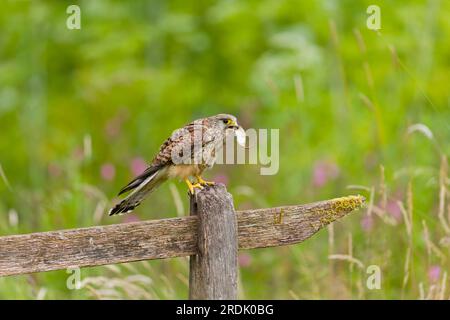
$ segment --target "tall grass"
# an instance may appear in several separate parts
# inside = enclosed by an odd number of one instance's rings
[[[242,2],[208,1],[193,6],[185,2],[144,1],[120,2],[103,0],[82,3],[82,30],[73,31],[65,29],[65,2],[6,1],[0,13],[0,141],[0,235],[7,235],[185,215],[189,208],[184,184],[175,181],[164,185],[133,214],[117,218],[106,217],[106,211],[115,200],[116,191],[149,162],[172,130],[198,117],[221,112],[235,113],[245,128],[280,128],[280,171],[274,176],[260,176],[258,165],[217,166],[208,175],[227,184],[238,209],[305,203],[359,192],[367,197],[367,207],[336,223],[300,245],[239,252],[239,293],[241,298],[335,299],[449,299],[448,279],[450,235],[450,207],[448,157],[450,152],[449,53],[450,26],[448,22],[449,2],[416,0],[404,5],[381,1],[382,29],[377,33],[365,28],[366,10],[371,1],[283,1],[273,0]],[[0,278],[0,298],[19,299],[105,298],[146,299],[187,298],[188,264],[185,258],[81,269],[82,289],[69,291],[66,284],[69,274],[64,270],[46,273]],[[373,264],[381,269],[381,289],[371,291],[367,286],[367,268]]]

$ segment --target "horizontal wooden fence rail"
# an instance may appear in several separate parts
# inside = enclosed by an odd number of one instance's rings
[[[120,263],[143,260],[188,256],[197,254],[198,228],[198,217],[193,215],[179,218],[173,218],[66,230],[7,236],[0,237],[0,276],[4,276],[64,269],[70,267],[85,267]],[[360,207],[364,201],[363,196],[348,196],[309,204],[241,211],[236,212],[238,229],[238,249],[247,249],[269,247],[292,244],[304,241],[329,223],[344,216],[353,210]]]

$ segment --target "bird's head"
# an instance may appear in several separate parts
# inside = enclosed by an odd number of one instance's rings
[[[238,125],[236,117],[232,115],[226,114],[220,114],[210,117],[210,118],[214,123],[217,127],[221,128],[225,131],[229,129],[234,130],[235,130],[239,129],[239,125]]]
[[[237,141],[241,146],[245,147],[246,134],[243,128],[239,125],[235,116],[227,114],[220,114],[210,117],[216,127],[222,129],[225,134],[225,137],[234,135],[237,139]]]

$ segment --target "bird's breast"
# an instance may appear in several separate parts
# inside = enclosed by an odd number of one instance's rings
[[[177,164],[179,165],[174,165],[170,166],[168,172],[168,176],[171,178],[186,179],[191,176],[193,176],[200,175],[204,169],[205,168],[201,165],[193,164]]]

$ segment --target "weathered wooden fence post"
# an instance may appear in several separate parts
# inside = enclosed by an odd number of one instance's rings
[[[228,193],[224,185],[214,185],[205,190],[197,192],[195,196],[191,196],[191,215],[198,215],[198,230],[197,235],[198,254],[190,256],[189,299],[237,299],[237,281],[238,271],[237,264],[238,244],[237,221],[231,194]]]
[[[235,212],[231,196],[223,185],[216,185],[197,193],[191,200],[191,216],[106,225],[64,230],[15,235],[0,236],[0,277],[7,276],[63,269],[76,266],[83,267],[106,265],[136,261],[190,256],[190,278],[189,299],[237,299],[237,250],[275,247],[303,242],[331,223],[363,205],[365,197],[354,195],[305,204],[247,210]]]

